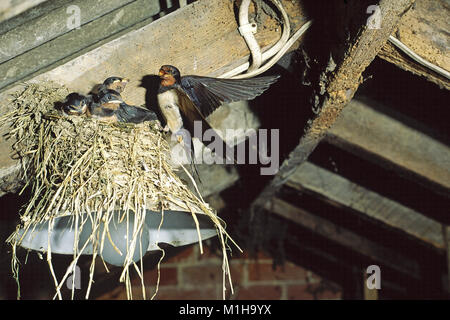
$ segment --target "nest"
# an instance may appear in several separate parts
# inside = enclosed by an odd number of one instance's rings
[[[32,232],[40,223],[49,222],[49,233],[52,227],[52,219],[70,215],[76,223],[73,259],[62,279],[56,279],[51,260],[52,250],[50,242],[46,251],[47,259],[56,287],[55,297],[62,298],[60,290],[65,281],[75,268],[84,246],[88,243],[94,248],[90,271],[90,280],[86,295],[88,299],[94,273],[97,252],[101,252],[105,242],[109,241],[108,226],[115,212],[121,212],[120,219],[128,219],[132,214],[135,222],[130,248],[140,247],[139,238],[145,218],[146,208],[155,211],[174,209],[190,212],[197,223],[196,213],[206,214],[215,225],[223,248],[224,296],[227,276],[232,291],[231,280],[226,252],[228,248],[227,241],[232,240],[225,231],[224,224],[203,200],[197,190],[197,196],[179,179],[170,163],[170,147],[155,124],[149,121],[137,125],[127,124],[109,124],[85,117],[65,117],[54,108],[55,102],[64,100],[69,90],[50,84],[31,84],[13,95],[11,112],[1,118],[2,125],[9,123],[11,129],[7,135],[15,141],[13,147],[21,159],[23,179],[31,192],[30,200],[20,214],[21,223],[7,241],[12,245],[12,262],[13,274],[19,284],[19,262],[16,255],[17,247],[27,232]],[[130,269],[134,269],[143,281],[143,262],[134,263],[132,259],[133,249],[127,252],[120,280],[126,284],[127,296],[131,299]],[[95,231],[85,244],[78,243],[83,226],[88,221]],[[199,244],[202,252],[202,244],[199,232]]]

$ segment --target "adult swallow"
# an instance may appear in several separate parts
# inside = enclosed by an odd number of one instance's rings
[[[87,111],[88,116],[104,121],[113,122],[139,123],[152,120],[157,120],[156,114],[152,111],[140,107],[128,105],[123,100],[118,92],[113,90],[104,90],[98,94],[97,100],[90,104]]]
[[[201,121],[202,125],[202,138],[205,131],[212,128],[205,119],[222,104],[243,100],[250,100],[262,94],[272,84],[278,80],[279,76],[267,76],[249,79],[223,79],[190,75],[181,77],[179,70],[175,67],[170,65],[163,65],[159,71],[159,76],[161,80],[157,96],[159,106],[162,114],[167,122],[167,126],[174,135],[183,127],[190,131],[192,137],[194,134],[194,121]],[[235,163],[234,158],[229,157],[235,152],[216,134],[215,137],[220,140],[224,147],[227,162],[231,161]],[[218,155],[225,158],[223,154]]]
[[[61,108],[64,113],[68,115],[75,115],[79,116],[85,114],[93,100],[93,98],[91,95],[85,96],[75,92],[68,95],[63,103]]]

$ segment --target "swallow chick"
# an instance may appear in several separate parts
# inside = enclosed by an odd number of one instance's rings
[[[267,76],[249,79],[223,79],[190,75],[181,77],[179,70],[175,67],[170,65],[163,65],[159,71],[159,76],[161,80],[157,96],[159,107],[167,123],[168,128],[174,135],[182,128],[189,130],[193,138],[194,126],[194,121],[201,121],[202,125],[202,138],[205,131],[212,128],[205,119],[222,104],[243,100],[250,100],[260,95],[272,85],[280,76]],[[235,152],[216,134],[214,139],[220,139],[223,145],[227,160],[231,161],[235,164],[234,158],[232,159],[228,156]],[[218,155],[220,156],[225,159],[224,155]]]
[[[111,76],[113,77],[109,77],[106,79],[104,81],[100,86],[98,91],[100,92],[106,90],[113,90],[119,93],[119,94],[123,92],[126,86],[130,80],[127,78],[123,78],[115,76]]]
[[[97,98],[98,101],[94,102],[89,106],[87,114],[92,117],[102,121],[113,122],[140,123],[146,121],[157,120],[156,114],[152,111],[139,107],[126,104],[123,100],[118,92],[113,90],[107,90],[101,92]]]
[[[89,106],[92,102],[94,98],[90,95],[86,96],[73,92],[75,93],[70,93],[66,98],[62,105],[61,109],[65,115],[73,115],[80,116],[84,114],[88,111]]]

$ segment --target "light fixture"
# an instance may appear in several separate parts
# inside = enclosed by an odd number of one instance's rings
[[[213,237],[217,235],[216,227],[209,217],[203,214],[196,214],[198,229],[192,214],[184,211],[167,210],[160,212],[146,210],[145,220],[134,247],[132,258],[134,262],[138,262],[147,251],[159,250],[158,243],[165,243],[176,247],[193,243]],[[93,254],[94,249],[90,238],[93,232],[89,218],[86,218],[86,223],[80,224],[83,219],[79,218],[77,227],[74,216],[64,216],[53,219],[51,228],[48,221],[37,224],[34,229],[26,232],[20,244],[23,248],[44,252],[48,250],[50,244],[52,253],[73,255],[76,247],[76,233],[79,233],[78,241],[78,248],[81,254]],[[106,262],[118,266],[123,266],[125,261],[126,253],[130,248],[132,232],[135,227],[134,213],[129,214],[129,218],[121,221],[119,212],[115,212],[108,224],[108,231],[103,243],[103,249],[99,253]],[[105,223],[101,223],[96,233],[99,237],[104,234]],[[25,229],[20,229],[18,234],[21,238]]]

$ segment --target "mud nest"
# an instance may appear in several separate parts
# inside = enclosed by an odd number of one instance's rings
[[[133,238],[127,250],[120,281],[125,282],[128,298],[132,298],[130,284],[130,269],[134,269],[142,280],[143,274],[143,262],[133,262],[132,257],[135,247],[143,249],[139,241],[147,209],[160,212],[171,209],[185,211],[191,214],[198,227],[197,214],[206,214],[215,225],[223,248],[224,297],[227,277],[232,291],[227,255],[228,241],[233,242],[224,229],[224,224],[204,201],[199,193],[189,190],[175,173],[170,161],[170,148],[156,124],[151,122],[136,124],[109,124],[85,117],[66,117],[55,109],[55,102],[63,100],[68,93],[68,89],[51,84],[31,84],[12,95],[10,112],[1,118],[0,124],[11,126],[7,137],[14,141],[13,148],[21,160],[24,188],[31,190],[30,200],[20,213],[21,223],[7,241],[12,247],[12,264],[13,274],[19,285],[19,262],[15,253],[25,235],[44,222],[48,222],[50,234],[53,219],[65,216],[73,217],[75,232],[73,260],[62,279],[56,279],[51,260],[52,249],[49,242],[48,248],[44,248],[56,288],[55,298],[62,298],[60,289],[74,269],[83,249],[88,243],[94,248],[91,262],[89,286],[86,295],[88,299],[94,273],[97,252],[101,252],[106,241],[112,241],[107,229],[114,212],[120,212],[120,220],[128,219],[131,214],[134,219]],[[78,243],[80,234],[88,222],[94,231],[85,244]],[[199,241],[201,252],[203,244]]]

